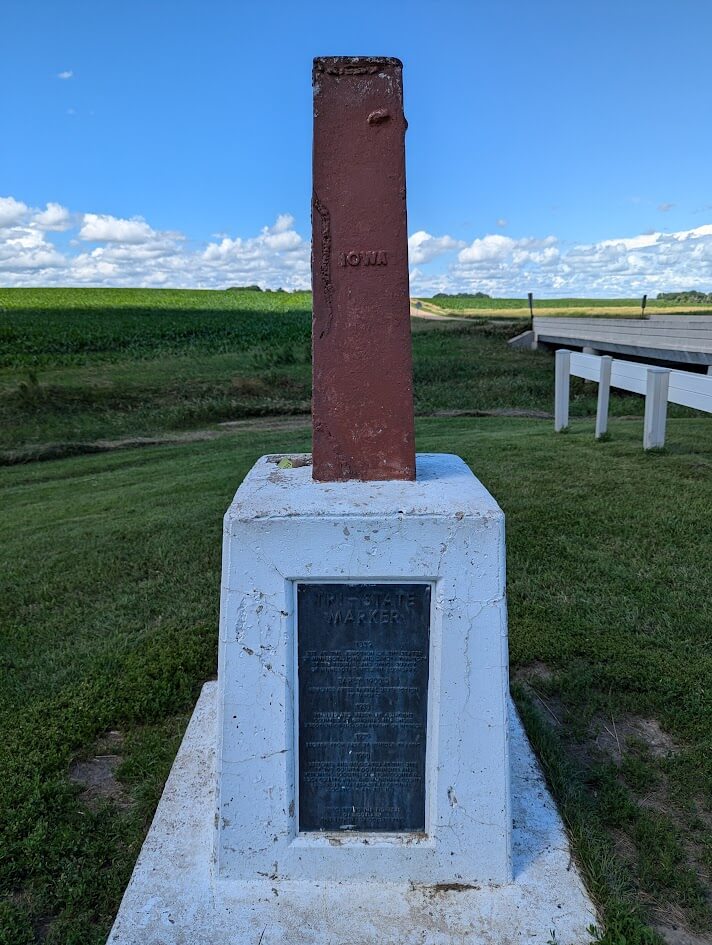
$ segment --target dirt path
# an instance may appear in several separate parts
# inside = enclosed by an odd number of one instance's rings
[[[192,430],[170,433],[163,435],[128,437],[111,440],[81,441],[37,444],[13,450],[0,450],[0,466],[11,466],[76,456],[155,446],[176,445],[217,439],[237,432],[256,430],[265,432],[299,428],[310,425],[311,419],[309,414],[258,417],[219,423],[216,428]]]
[[[267,416],[220,422],[213,428],[168,433],[164,435],[127,437],[114,440],[79,441],[36,444],[14,450],[0,450],[0,467],[12,466],[92,454],[147,447],[176,445],[213,440],[241,432],[258,431],[262,433],[297,429],[311,426],[311,415],[306,413],[286,416]],[[499,408],[490,410],[441,410],[426,414],[416,414],[416,419],[499,417],[541,419],[552,419],[553,415],[544,411],[509,408]]]
[[[216,425],[226,432],[233,431],[257,429],[261,431],[265,431],[300,428],[311,423],[311,413],[283,416],[268,416],[220,422]]]
[[[440,310],[438,310],[436,306],[428,305],[428,303],[421,303],[421,308],[416,308],[415,304],[411,300],[410,311],[411,317],[432,320],[447,322],[458,321],[467,321],[468,319],[458,316],[446,314]]]

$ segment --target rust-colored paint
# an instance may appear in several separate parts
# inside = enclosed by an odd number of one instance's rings
[[[403,112],[401,61],[391,58],[359,57],[327,57],[315,59],[313,72],[314,112],[312,227],[313,343],[313,478],[321,481],[415,479],[415,462],[407,241],[404,137],[407,125]]]

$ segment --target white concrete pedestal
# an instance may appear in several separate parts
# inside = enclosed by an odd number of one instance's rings
[[[515,715],[509,710],[503,514],[495,502],[458,456],[419,455],[417,482],[315,483],[305,458],[295,458],[294,468],[278,468],[279,457],[262,457],[242,484],[225,517],[218,685],[205,686],[109,940],[112,945],[308,945],[411,945],[547,943],[553,929],[561,943],[582,943],[595,915],[571,860],[567,840]],[[417,833],[314,832],[299,829],[296,590],[301,583],[368,583],[426,583],[431,589],[425,772],[425,830]]]
[[[511,825],[507,731],[508,664],[505,592],[504,517],[497,504],[459,457],[441,454],[418,455],[418,481],[314,483],[309,465],[280,470],[276,457],[263,457],[246,477],[225,517],[219,671],[218,825],[216,840],[217,875],[222,879],[252,880],[269,874],[285,880],[358,880],[445,883],[507,882],[511,877]],[[295,588],[305,582],[389,583],[423,582],[431,584],[431,600],[424,834],[304,833],[298,824],[297,777],[296,649]]]

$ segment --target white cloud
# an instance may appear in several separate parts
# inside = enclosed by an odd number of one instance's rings
[[[482,291],[501,296],[521,296],[530,291],[546,296],[619,297],[685,288],[712,290],[712,225],[708,224],[693,229],[669,233],[656,232],[602,240],[595,243],[564,246],[555,237],[514,239],[497,234],[489,234],[476,239],[458,254],[457,261],[443,273],[432,275],[420,270],[412,274],[414,294],[436,291]]]
[[[465,244],[447,235],[435,237],[425,231],[420,230],[410,236],[408,240],[408,249],[409,263],[417,265],[429,262],[441,255],[458,248]]]
[[[294,230],[273,233],[271,232],[264,235],[264,244],[275,251],[286,251],[300,249],[303,245],[303,240]]]
[[[265,287],[308,288],[310,283],[310,244],[299,235],[294,228],[294,218],[288,214],[281,214],[271,227],[264,227],[258,236],[247,238],[234,238],[224,237],[218,242],[210,242],[202,252],[199,261],[204,271],[202,278],[215,279],[222,275],[223,284],[248,284],[257,283]]]
[[[8,197],[0,197],[0,227],[4,227],[18,223],[27,216],[29,209],[27,205],[22,202],[18,201],[9,195]]]
[[[664,202],[659,204],[657,209],[661,212],[668,212],[674,208],[676,204],[668,202]]]
[[[620,247],[625,250],[641,248],[654,245],[662,234],[655,231],[650,231],[633,237],[623,238],[615,238],[601,241],[596,245],[599,247],[606,247],[611,246],[616,247]]]
[[[38,273],[61,266],[66,262],[65,258],[52,243],[48,241],[40,231],[26,226],[19,226],[3,231],[0,238],[0,270],[3,281],[7,281],[7,275],[19,277],[19,284],[42,284],[42,279],[34,280]]]
[[[498,218],[496,222],[496,225],[501,228],[503,228],[507,226],[508,222],[506,218]]]
[[[515,241],[515,245],[512,251],[512,260],[515,265],[522,265],[531,263],[541,266],[552,266],[560,259],[560,252],[557,245],[557,239],[553,236],[549,236],[543,239],[526,238]]]
[[[274,233],[281,233],[293,229],[295,221],[294,217],[290,214],[287,213],[278,215],[277,219],[272,228],[268,228]]]
[[[49,202],[46,206],[45,210],[34,214],[31,221],[40,229],[56,231],[62,231],[68,229],[71,225],[71,215],[69,211],[58,203]]]
[[[670,242],[678,242],[703,237],[712,236],[712,224],[706,224],[689,230],[666,233],[659,231],[648,231],[647,233],[632,237],[605,240],[593,245],[601,247],[618,246],[626,250],[637,249],[654,246],[660,246]]]
[[[515,246],[515,241],[509,237],[498,234],[491,234],[481,238],[476,238],[471,245],[461,250],[458,255],[458,262],[477,265],[505,259]]]
[[[58,73],[57,77],[62,80],[68,80],[72,78],[74,74],[72,70],[65,70]]]
[[[156,237],[156,233],[140,216],[129,219],[118,218],[110,215],[102,215],[91,213],[85,213],[83,217],[83,224],[79,232],[80,239],[87,241],[96,241],[135,244],[143,243],[151,240]]]
[[[0,279],[4,285],[73,285],[164,286],[222,288],[232,284],[259,284],[264,288],[308,288],[310,283],[310,244],[296,231],[294,218],[288,214],[279,215],[273,225],[265,227],[255,236],[222,236],[199,247],[189,247],[183,233],[156,230],[142,217],[124,218],[95,213],[74,214],[57,203],[48,203],[45,209],[32,208],[10,196],[0,199]],[[70,230],[66,253],[53,243],[53,234],[61,230]]]
[[[76,213],[52,201],[43,210],[8,196],[0,198],[0,282],[5,285],[74,285],[163,286],[215,288],[256,283],[265,288],[308,288],[310,283],[310,247],[308,236],[299,233],[292,215],[280,214],[271,226],[266,226],[254,234],[219,234],[200,246],[191,244],[182,233],[157,230],[141,217],[124,218],[92,212]],[[712,292],[712,223],[672,233],[656,232],[604,239],[595,243],[564,244],[554,236],[516,238],[499,233],[479,235],[466,245],[450,236],[434,236],[422,229],[412,234],[408,242],[413,294],[462,291],[485,291],[492,295],[522,297],[529,290],[540,296],[626,296],[692,287]]]

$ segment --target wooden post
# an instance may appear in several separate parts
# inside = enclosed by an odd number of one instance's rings
[[[569,398],[570,376],[570,351],[565,349],[558,349],[555,355],[555,431],[559,432],[567,428],[569,424]]]
[[[644,450],[663,448],[665,441],[666,420],[670,370],[662,367],[650,367],[647,373],[644,425]]]
[[[612,357],[603,355],[600,359],[600,369],[595,433],[595,439],[599,439],[607,433],[612,361]]]

